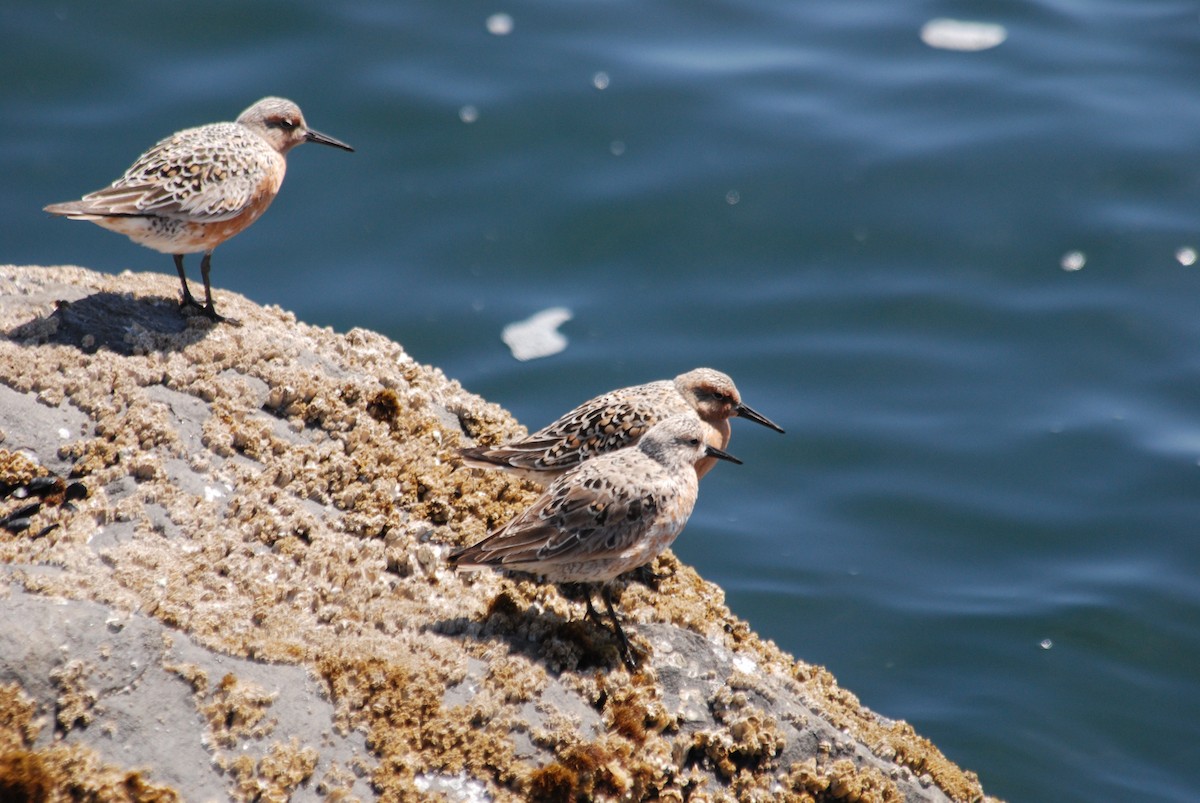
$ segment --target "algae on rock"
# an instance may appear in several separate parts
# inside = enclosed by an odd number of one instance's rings
[[[981,785],[908,727],[868,712],[823,669],[794,660],[728,612],[721,591],[666,552],[656,563],[660,588],[628,583],[621,602],[634,641],[649,650],[641,669],[631,675],[621,665],[612,638],[576,618],[574,604],[555,588],[494,573],[455,574],[442,561],[448,549],[478,540],[533,500],[536,488],[504,475],[464,470],[454,450],[468,439],[500,440],[522,431],[512,418],[378,334],[358,329],[342,334],[304,324],[288,313],[223,292],[222,307],[245,325],[237,329],[179,315],[172,277],[152,273],[106,276],[78,268],[2,267],[0,276],[0,490],[0,518],[24,505],[20,529],[0,529],[0,610],[0,655],[0,783],[92,790],[97,800],[238,798],[297,799],[487,795],[491,799],[860,800],[979,800]],[[87,489],[31,502],[15,498],[37,475]]]

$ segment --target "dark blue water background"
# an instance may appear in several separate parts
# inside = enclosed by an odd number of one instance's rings
[[[1200,393],[1200,269],[1189,250],[1200,245],[1200,6],[1163,0],[924,3],[764,0],[716,2],[98,3],[37,1],[0,6],[0,261],[171,272],[170,260],[92,226],[49,218],[40,207],[108,184],[149,144],[179,128],[230,118],[264,94],[296,99],[312,126],[354,144],[355,155],[308,145],[293,153],[284,190],[267,216],[214,256],[216,286],[292,310],[313,324],[377,329],[535,427],[597,392],[709,365],[731,372],[749,403],[787,427],[787,437],[738,421],[731,449],[747,463],[713,472],[676,553],[726,589],[732,609],[797,657],[827,666],[872,709],[910,722],[998,795],[1014,800],[1196,800],[1200,789]],[[502,326],[554,305],[570,309],[565,352],[522,364],[499,339]],[[921,26],[938,16],[1001,24],[1007,37],[994,49],[963,53],[924,45]],[[512,15],[511,34],[490,34],[485,21],[499,11]]]

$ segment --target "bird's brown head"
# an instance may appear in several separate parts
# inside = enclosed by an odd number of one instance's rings
[[[352,147],[341,141],[309,128],[298,106],[290,100],[276,97],[267,97],[255,103],[240,114],[236,122],[253,131],[264,139],[280,154],[284,155],[295,146],[305,142],[313,142],[339,148],[348,151],[353,151]]]
[[[725,374],[710,368],[698,368],[679,376],[674,381],[677,390],[696,411],[700,418],[711,423],[724,420],[736,414],[736,409],[741,403],[740,395],[731,378]]]
[[[742,402],[739,391],[730,377],[722,372],[709,368],[698,368],[677,377],[674,381],[677,390],[696,411],[701,419],[715,425],[732,417],[743,417],[782,433],[782,428]]]

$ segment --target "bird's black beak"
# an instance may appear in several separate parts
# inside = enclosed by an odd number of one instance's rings
[[[732,462],[739,465],[743,464],[743,461],[732,455],[718,448],[711,446],[707,446],[705,450],[706,455],[715,458]]]
[[[354,150],[351,146],[334,138],[311,129],[306,129],[305,141],[331,146],[348,151],[353,152]]]
[[[739,404],[735,409],[737,416],[742,417],[781,433],[785,431],[779,426],[761,414],[744,404]]]

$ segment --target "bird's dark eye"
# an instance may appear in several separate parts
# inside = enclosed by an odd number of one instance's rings
[[[297,128],[297,123],[289,118],[281,118],[272,122],[275,126],[287,131],[291,131]]]
[[[697,438],[693,438],[688,441],[689,445],[694,446],[699,446],[701,441]]]

